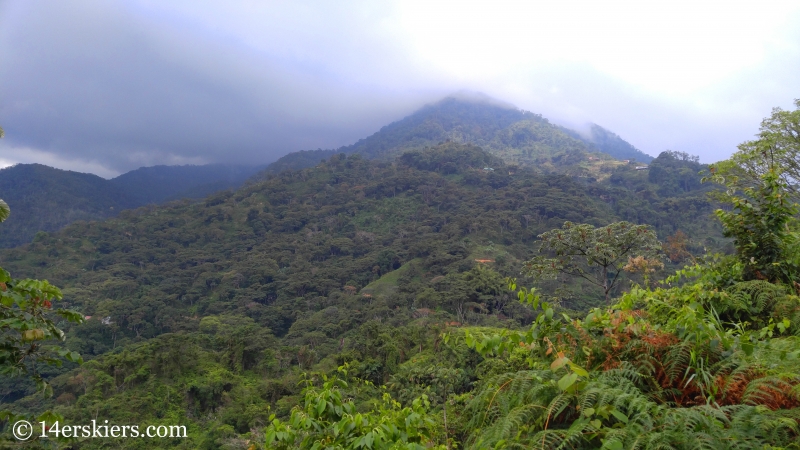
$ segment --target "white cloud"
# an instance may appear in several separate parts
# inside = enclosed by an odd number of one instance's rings
[[[699,154],[705,162],[727,157],[739,142],[750,138],[773,106],[790,107],[800,88],[800,4],[794,2],[634,1],[447,1],[441,0],[312,2],[244,1],[237,2],[136,0],[124,3],[74,2],[63,4],[16,0],[0,4],[0,69],[0,122],[7,128],[9,145],[36,150],[49,161],[88,161],[109,173],[174,161],[268,162],[292,150],[347,145],[429,102],[462,89],[477,90],[566,124],[597,122],[653,155],[667,148]]]

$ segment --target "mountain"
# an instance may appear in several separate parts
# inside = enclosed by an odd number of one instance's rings
[[[693,238],[688,248],[711,246],[720,235],[710,218],[712,206],[691,179],[673,183],[674,174],[689,176],[695,162],[670,154],[652,164],[659,168],[652,183],[647,172],[622,164],[603,183],[513,166],[473,145],[447,142],[427,149],[407,151],[393,161],[369,160],[358,153],[333,155],[313,168],[270,174],[239,189],[216,193],[199,202],[177,202],[126,211],[101,222],[77,222],[22,247],[0,250],[0,265],[18,277],[46,278],[64,289],[64,305],[90,317],[84,324],[67,327],[67,347],[81,353],[88,363],[43,369],[55,392],[51,399],[40,399],[32,384],[0,379],[0,401],[16,410],[36,412],[52,407],[74,424],[89,419],[99,407],[110,422],[185,423],[191,432],[185,448],[236,448],[253,430],[264,426],[272,412],[284,418],[299,401],[302,371],[329,371],[347,362],[350,375],[379,384],[392,382],[392,394],[408,401],[438,376],[454,377],[450,392],[465,393],[481,372],[475,353],[444,346],[440,337],[447,324],[517,327],[531,322],[534,312],[516,302],[507,294],[505,277],[519,277],[520,262],[531,257],[537,235],[571,221],[602,225],[621,219],[653,225],[663,239],[680,228]],[[575,281],[575,295],[564,297],[562,305],[582,310],[602,299],[589,285]],[[416,365],[434,360],[455,372],[445,374]],[[543,283],[540,293],[557,294],[556,285]],[[431,401],[440,406],[445,394],[430,392]],[[147,445],[119,442],[121,446]]]
[[[0,170],[0,197],[10,205],[12,213],[9,219],[0,225],[0,247],[12,247],[30,242],[38,231],[53,232],[77,220],[99,220],[114,216],[121,210],[183,198],[202,198],[212,193],[241,186],[244,181],[264,167],[229,166],[220,164],[199,166],[157,166],[137,169],[110,180],[106,180],[95,175],[57,169],[38,164],[19,164]]]
[[[625,159],[634,159],[641,162],[649,162],[652,158],[638,150],[615,134],[596,125],[592,125],[590,138],[575,131],[551,123],[544,117],[486,97],[474,96],[452,96],[425,106],[407,117],[383,127],[375,133],[351,145],[341,147],[336,150],[317,150],[290,153],[269,166],[266,173],[277,173],[283,170],[311,167],[335,153],[358,153],[368,158],[389,161],[406,151],[417,151],[446,142],[476,145],[510,164],[532,167],[541,173],[553,172],[598,179],[603,179]]]
[[[0,197],[8,203],[11,209],[11,214],[8,220],[0,224],[0,247],[11,247],[31,241],[37,231],[55,231],[70,223],[80,220],[100,220],[114,215],[122,210],[138,206],[137,202],[122,189],[95,175],[57,169],[39,164],[18,164],[0,170]]]
[[[323,160],[342,152],[335,150],[325,150],[320,149],[316,150],[308,150],[292,152],[280,158],[276,161],[268,165],[263,174],[276,174],[286,170],[298,170],[315,166]]]
[[[144,167],[128,172],[110,180],[111,184],[125,192],[137,202],[137,206],[182,198],[202,198],[221,190],[239,187],[252,175],[265,168],[264,166],[253,166],[210,164],[208,165],[158,166]]]
[[[566,133],[575,138],[581,140],[600,151],[620,160],[635,160],[639,162],[648,163],[652,161],[653,157],[639,150],[616,134],[596,124],[590,124],[589,135],[586,136],[576,131],[565,128],[562,128]]]

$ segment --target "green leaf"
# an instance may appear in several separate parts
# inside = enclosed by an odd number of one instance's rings
[[[626,415],[615,409],[611,409],[610,412],[612,415],[620,421],[626,424],[628,423],[629,419]]]
[[[574,373],[569,373],[571,374],[564,375],[557,383],[560,390],[565,391],[577,381],[578,375]]]
[[[571,362],[568,362],[569,366],[570,366],[571,370],[580,376],[587,378],[589,377],[589,373],[583,368]]]

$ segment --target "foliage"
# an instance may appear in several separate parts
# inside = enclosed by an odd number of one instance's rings
[[[143,167],[125,173],[109,180],[109,184],[124,192],[133,202],[135,207],[185,198],[204,198],[216,192],[240,187],[249,178],[258,172],[264,169],[264,166],[255,166],[216,164],[204,165],[162,166]]]
[[[0,267],[0,373],[7,379],[18,379],[25,377],[32,379],[42,393],[50,394],[50,386],[40,373],[40,365],[62,366],[62,358],[75,363],[82,363],[82,359],[77,353],[49,343],[50,340],[64,341],[66,336],[52,317],[53,313],[70,322],[81,323],[84,318],[78,313],[65,309],[52,310],[52,303],[62,299],[61,290],[44,280],[22,279],[13,279],[7,271]],[[10,423],[20,418],[9,411],[0,411],[0,420]],[[0,199],[0,223],[10,215],[9,206]],[[52,417],[48,412],[39,417]]]
[[[736,255],[695,259],[695,263],[663,281],[656,289],[633,287],[612,308],[595,308],[582,320],[559,315],[532,290],[519,289],[519,299],[541,312],[527,332],[506,332],[476,340],[467,334],[465,343],[486,356],[510,360],[521,354],[529,367],[499,373],[481,380],[467,406],[467,421],[466,444],[474,448],[730,448],[733,443],[740,448],[796,448],[800,432],[800,352],[796,335],[800,335],[800,297],[795,295],[794,268],[788,264],[799,257],[792,234],[794,207],[787,202],[787,191],[774,169],[764,173],[758,186],[744,188],[745,199],[727,192],[735,210],[717,212],[727,233],[735,239]],[[679,237],[670,242],[673,255],[684,252],[684,240]],[[644,260],[631,259],[629,265],[647,268]],[[556,238],[562,230],[551,231]]]
[[[763,174],[761,182],[757,188],[745,187],[743,196],[738,196],[729,191],[726,198],[733,206],[733,211],[717,210],[716,213],[723,225],[725,235],[734,238],[737,254],[744,265],[746,279],[766,279],[772,281],[778,280],[791,284],[797,278],[800,268],[787,252],[789,240],[796,237],[788,229],[789,220],[799,211],[796,203],[790,203],[786,185],[781,181],[778,173],[774,169]]]
[[[309,379],[303,392],[304,404],[293,409],[291,416],[285,423],[273,416],[266,432],[266,444],[268,448],[283,449],[324,449],[328,448],[345,449],[445,449],[444,445],[434,446],[432,442],[436,421],[428,415],[429,403],[426,396],[415,399],[407,407],[403,407],[388,394],[384,393],[376,409],[364,413],[358,412],[352,400],[343,398],[342,390],[349,385],[340,378],[323,376],[323,383],[319,391]],[[346,375],[345,367],[338,370]]]
[[[780,108],[774,108],[770,117],[763,119],[757,139],[740,144],[737,152],[732,155],[730,159],[714,164],[715,176],[724,179],[729,188],[733,188],[738,191],[742,191],[747,187],[756,188],[765,181],[764,176],[772,171],[779,175],[784,185],[796,196],[797,192],[797,184],[800,179],[800,99],[795,99],[795,111],[787,111]]]
[[[616,222],[604,227],[596,228],[589,224],[574,224],[567,221],[560,230],[553,230],[539,235],[541,242],[538,252],[554,254],[555,258],[539,255],[525,263],[524,271],[538,279],[555,276],[559,273],[583,278],[602,289],[607,302],[610,298],[611,292],[621,279],[627,257],[639,256],[651,258],[656,256],[660,245],[654,232],[645,225],[636,225],[626,222]]]
[[[0,192],[15,211],[14,216],[0,226],[0,247],[12,247],[31,242],[38,231],[54,232],[71,223],[78,221],[99,220],[115,216],[123,210],[154,203],[183,198],[201,198],[218,191],[240,186],[244,180],[260,168],[218,165],[192,166],[160,166],[137,169],[110,180],[106,180],[95,175],[57,169],[38,164],[18,164],[0,170]]]
[[[771,321],[760,330],[748,331],[741,323],[728,325],[696,299],[703,287],[684,285],[674,292],[634,290],[610,310],[594,309],[582,321],[558,316],[529,291],[520,290],[520,297],[543,309],[533,326],[526,333],[508,333],[479,340],[467,339],[466,344],[487,355],[510,358],[516,353],[527,354],[528,367],[482,379],[467,409],[470,448],[650,448],[692,448],[698,443],[711,448],[728,448],[728,442],[736,441],[744,448],[759,448],[765,445],[790,446],[800,435],[800,351],[795,351],[796,338],[770,339],[789,330],[789,321]],[[800,307],[800,300],[792,298],[795,308]],[[767,361],[783,361],[779,367]]]
[[[28,246],[0,252],[3,265],[24,276],[47,278],[64,288],[64,304],[91,318],[79,325],[64,324],[70,338],[66,346],[90,360],[77,370],[68,365],[42,373],[54,388],[50,400],[30,395],[34,389],[21,383],[0,383],[5,399],[15,411],[32,414],[50,408],[74,422],[89,420],[97,414],[119,423],[186,423],[191,439],[158,443],[163,447],[208,448],[245,448],[263,441],[270,409],[284,424],[301,398],[297,383],[303,371],[330,373],[346,362],[352,375],[386,387],[403,408],[424,394],[430,401],[428,415],[437,419],[437,441],[457,444],[469,438],[463,427],[469,420],[461,414],[479,380],[525,364],[524,358],[501,361],[487,360],[455,338],[447,342],[440,334],[467,326],[518,328],[536,318],[530,306],[511,301],[502,278],[532,256],[529,248],[539,234],[572,219],[599,225],[629,215],[659,222],[659,232],[673,232],[678,226],[701,239],[701,208],[684,208],[681,202],[661,211],[668,198],[646,198],[626,188],[558,175],[539,175],[523,166],[491,171],[482,170],[494,156],[451,142],[419,152],[411,161],[372,162],[355,155],[334,155],[316,168],[281,173],[232,192],[222,192],[199,202],[186,201],[129,211],[105,222],[74,224],[55,234],[41,234]],[[358,412],[371,411],[380,395],[362,388],[352,396]],[[598,296],[587,289],[574,295],[569,306],[583,308]],[[114,442],[108,445],[145,448],[151,441]],[[79,442],[88,449],[103,441]],[[622,178],[643,175],[631,169]]]
[[[51,311],[70,322],[81,323],[84,318],[78,313],[64,309],[52,310],[52,303],[62,299],[61,291],[46,281],[28,279],[20,280],[12,279],[8,272],[0,267],[0,337],[0,373],[12,377],[23,375],[31,376],[43,391],[48,386],[37,371],[37,366],[42,363],[57,365],[61,364],[61,357],[73,362],[81,362],[81,358],[77,353],[55,346],[42,344],[48,340],[53,339],[65,341],[65,334],[48,315]]]
[[[1,199],[0,200],[0,222],[7,220],[10,214],[10,209],[7,203]]]
[[[644,163],[650,163],[653,159],[653,157],[637,149],[632,145],[614,133],[596,124],[591,124],[589,130],[588,136],[585,136],[575,131],[567,129],[563,129],[566,133],[575,138],[581,140],[594,147],[598,150],[620,160],[633,160]]]

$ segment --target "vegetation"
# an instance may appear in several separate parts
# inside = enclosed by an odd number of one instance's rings
[[[648,163],[652,161],[653,157],[637,149],[614,133],[596,124],[591,124],[589,130],[588,136],[584,136],[577,132],[569,129],[564,129],[564,131],[573,137],[582,140],[599,151],[607,154],[619,160],[634,160],[643,163]]]
[[[555,257],[550,259],[545,255],[538,255],[533,259],[525,263],[524,271],[538,279],[553,277],[563,274],[582,278],[603,289],[604,300],[609,301],[612,290],[621,282],[626,260],[632,262],[639,257],[646,265],[649,259],[655,259],[661,246],[654,233],[645,225],[636,225],[626,222],[617,222],[598,229],[586,223],[577,225],[567,221],[561,229],[549,231],[540,235],[539,252],[553,253]]]
[[[193,166],[159,166],[134,170],[111,180],[106,180],[95,175],[56,169],[38,164],[19,164],[0,170],[0,191],[15,212],[14,216],[0,226],[0,247],[12,247],[29,243],[39,231],[54,232],[73,222],[79,221],[100,220],[115,216],[121,211],[149,204],[184,198],[202,198],[212,193],[239,186],[258,169],[219,165]]]
[[[83,322],[83,317],[76,312],[64,309],[53,310],[53,303],[62,299],[61,291],[44,280],[22,279],[13,279],[7,271],[0,267],[0,372],[6,380],[17,381],[22,377],[34,382],[39,393],[50,394],[51,390],[48,383],[39,371],[41,365],[62,366],[62,358],[78,364],[83,361],[77,353],[50,343],[51,340],[64,341],[66,336],[53,319],[54,315],[70,322],[79,323]],[[0,420],[12,423],[20,419],[32,419],[29,417],[16,415],[9,411],[3,409],[0,413]],[[0,223],[10,216],[10,209],[4,201],[0,199]],[[40,413],[38,420],[49,420],[56,417],[49,412]],[[0,438],[6,442],[7,435]]]
[[[110,184],[118,188],[134,201],[135,206],[163,203],[167,201],[185,198],[203,198],[219,191],[238,188],[250,177],[265,168],[261,166],[244,166],[217,164],[205,165],[161,166],[144,167],[125,173],[110,180]]]
[[[0,251],[3,266],[33,279],[46,277],[63,288],[63,305],[78,311],[83,323],[53,322],[70,334],[65,350],[82,353],[87,362],[52,368],[29,364],[52,387],[53,397],[38,396],[36,384],[0,380],[4,406],[19,415],[51,410],[73,424],[99,418],[119,423],[186,425],[188,438],[156,440],[75,439],[64,444],[82,448],[607,448],[796,448],[800,437],[800,311],[797,221],[789,187],[777,166],[746,189],[716,189],[700,182],[703,166],[687,154],[664,152],[644,172],[626,164],[610,166],[605,179],[536,171],[470,145],[452,141],[408,152],[393,160],[367,160],[359,154],[335,154],[313,168],[268,174],[236,191],[220,192],[200,202],[185,201],[128,211],[104,222],[74,223],[58,233],[40,235],[26,246]],[[555,282],[519,274],[523,267],[562,272]],[[704,198],[711,190],[729,209]],[[708,180],[728,182],[715,167]],[[571,278],[568,292],[559,288],[565,273]]]

